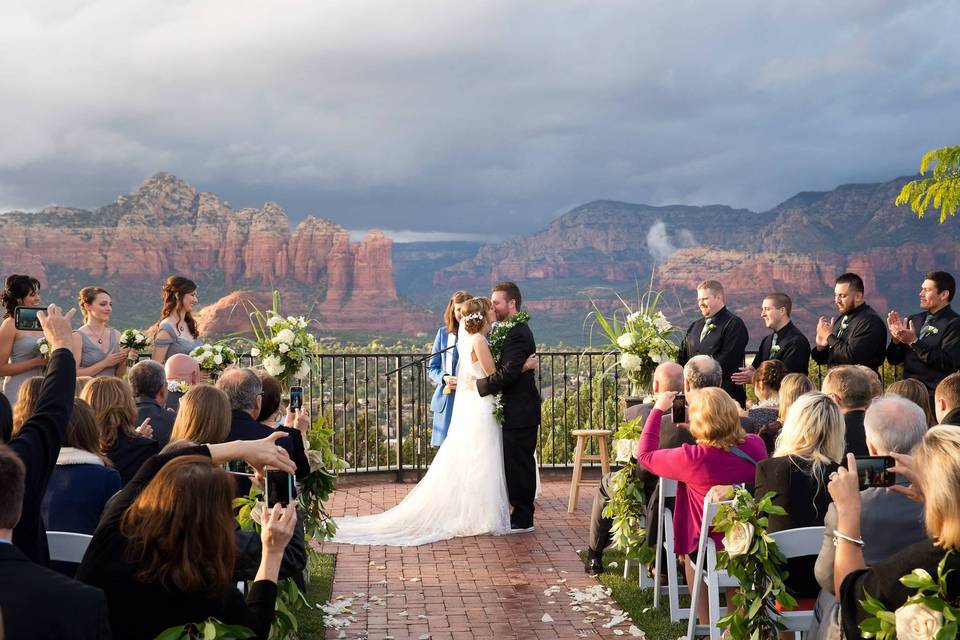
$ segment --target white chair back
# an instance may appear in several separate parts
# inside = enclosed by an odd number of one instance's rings
[[[677,481],[664,478],[659,479],[658,519],[655,563],[654,594],[653,608],[659,608],[661,595],[664,590],[660,584],[661,568],[661,558],[665,552],[666,558],[667,591],[670,617],[672,622],[687,618],[690,614],[690,609],[681,607],[679,603],[679,596],[690,592],[685,585],[680,585],[678,574],[672,511],[665,506],[665,499],[670,498],[675,498],[677,491]]]
[[[782,554],[788,559],[798,557],[819,555],[825,532],[824,526],[809,527],[790,529],[769,534],[776,542]],[[781,616],[787,631],[793,631],[799,634],[809,632],[815,620],[815,610],[782,611]]]
[[[91,535],[70,532],[54,531],[47,531],[46,533],[51,561],[57,561],[75,563],[80,563],[92,538]]]

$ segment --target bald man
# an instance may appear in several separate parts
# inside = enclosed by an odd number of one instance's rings
[[[178,410],[180,399],[185,392],[177,389],[176,384],[183,383],[188,387],[199,383],[201,379],[199,364],[195,359],[185,354],[176,354],[168,358],[165,364],[165,372],[169,391],[165,405],[166,409]]]

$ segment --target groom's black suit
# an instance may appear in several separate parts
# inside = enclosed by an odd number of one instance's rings
[[[503,425],[503,445],[505,473],[509,499],[512,506],[511,525],[515,528],[527,528],[533,526],[534,501],[536,489],[536,463],[534,457],[541,414],[541,400],[536,385],[534,371],[521,371],[526,359],[537,350],[532,332],[524,322],[511,328],[504,341],[502,355],[495,372],[486,378],[477,380],[477,388],[480,395],[485,396],[502,392],[504,420]]]

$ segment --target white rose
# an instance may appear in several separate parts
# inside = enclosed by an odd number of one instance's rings
[[[642,365],[642,359],[637,355],[629,353],[622,353],[620,357],[620,366],[627,371],[639,370]]]
[[[749,552],[753,539],[755,531],[754,527],[751,523],[735,522],[730,530],[723,536],[723,544],[730,557],[735,557],[743,555]]]
[[[661,312],[658,312],[657,317],[653,320],[653,324],[658,331],[664,332],[672,328],[672,324],[665,318]]]
[[[624,333],[617,338],[617,342],[618,346],[622,349],[626,349],[634,344],[634,339],[632,333]]]
[[[637,320],[637,319],[641,317],[641,313],[639,312],[633,312],[627,316],[627,322],[633,322]]]
[[[250,351],[250,355],[253,357],[259,357],[261,352],[259,348],[255,347],[252,347]]]
[[[921,603],[903,605],[895,611],[897,638],[901,640],[933,640],[943,626],[944,618],[942,613],[933,610]]]
[[[650,357],[655,363],[660,364],[667,360],[666,355],[658,352],[650,352]]]
[[[278,356],[271,355],[264,358],[262,363],[266,371],[273,376],[278,376],[282,374],[284,370],[284,367],[281,358]]]
[[[619,462],[627,462],[636,454],[638,443],[638,441],[633,439],[618,439],[614,441],[615,460]]]
[[[308,362],[302,362],[298,371],[296,375],[298,379],[306,379],[310,372],[310,368]]]
[[[278,348],[281,354],[282,353],[287,353],[290,349],[289,345],[284,343],[280,343]]]
[[[289,329],[283,329],[277,333],[277,334],[272,340],[275,344],[279,344],[283,343],[288,344],[292,344],[295,338],[295,334]]]
[[[48,354],[50,351],[50,347],[48,344],[44,343],[39,346],[39,350],[41,354]]]
[[[305,317],[301,316],[299,317],[298,318],[298,327],[306,329],[309,323]]]
[[[267,326],[271,328],[283,322],[282,318],[278,316],[270,316],[267,321]]]
[[[218,354],[214,356],[214,360],[215,364],[219,365],[223,364],[223,359],[222,355]]]

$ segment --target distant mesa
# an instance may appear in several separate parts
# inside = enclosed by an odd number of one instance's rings
[[[215,195],[199,191],[170,173],[157,173],[131,194],[117,198],[114,203],[92,211],[65,207],[52,207],[36,213],[12,212],[0,216],[0,271],[29,273],[48,285],[50,271],[64,269],[82,273],[93,282],[150,283],[149,304],[152,309],[161,281],[174,272],[202,281],[216,280],[224,292],[234,289],[268,292],[275,288],[284,292],[292,310],[314,310],[329,330],[379,330],[412,333],[435,330],[437,321],[431,312],[398,298],[393,272],[392,241],[379,231],[371,230],[361,242],[351,244],[348,231],[333,221],[310,216],[299,223],[291,234],[288,217],[280,206],[269,201],[260,208],[234,209]],[[228,307],[238,294],[232,294],[204,314],[204,329],[213,334],[227,333],[221,309]],[[373,308],[382,319],[371,321]]]

